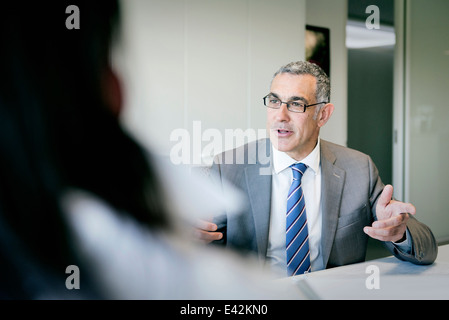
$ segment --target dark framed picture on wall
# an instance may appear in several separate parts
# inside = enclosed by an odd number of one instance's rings
[[[330,78],[330,30],[327,28],[316,26],[306,25],[305,40],[305,51],[306,49],[305,57],[307,61],[314,63],[320,66],[326,73]]]

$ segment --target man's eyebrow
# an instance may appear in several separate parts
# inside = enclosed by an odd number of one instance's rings
[[[305,98],[303,97],[293,96],[291,97],[290,97],[289,101],[298,101],[298,100],[302,101],[306,104],[308,104],[308,100]]]
[[[297,96],[293,96],[289,98],[288,101],[298,101],[298,100],[302,101],[306,104],[308,104],[308,100],[306,98]],[[270,91],[270,95],[271,95],[276,98],[279,99],[281,98],[275,93],[271,92]]]

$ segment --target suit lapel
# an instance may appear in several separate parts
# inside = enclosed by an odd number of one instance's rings
[[[321,197],[322,209],[322,239],[321,241],[324,265],[326,268],[334,240],[336,231],[345,177],[345,171],[342,169],[334,165],[336,158],[334,154],[327,147],[326,141],[321,140],[321,155],[322,193]]]
[[[245,169],[246,182],[255,228],[255,234],[257,243],[258,251],[260,257],[265,257],[267,252],[271,202],[271,188],[272,184],[271,165],[272,161],[271,152],[271,146],[268,139],[259,141],[257,150],[258,154],[255,161],[255,164],[248,165]]]
[[[259,175],[259,166],[254,165],[247,168],[245,171],[249,197],[252,210],[252,214],[254,221],[255,229],[255,233],[258,249],[259,256],[265,257],[267,251],[270,215],[271,199],[271,175]]]

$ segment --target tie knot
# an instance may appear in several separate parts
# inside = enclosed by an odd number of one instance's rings
[[[290,166],[292,169],[293,175],[293,179],[296,180],[300,180],[302,177],[306,169],[308,168],[307,165],[306,165],[302,163],[297,163]]]

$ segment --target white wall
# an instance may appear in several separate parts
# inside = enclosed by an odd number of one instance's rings
[[[346,39],[346,25],[348,12],[347,7],[347,0],[307,0],[307,5],[306,24],[315,26],[326,27],[330,29],[330,48],[331,59],[330,63],[331,91],[331,101],[335,106],[335,110],[330,120],[321,130],[321,137],[332,142],[347,146],[347,51],[345,39]]]
[[[258,129],[265,129],[266,112],[261,99],[268,91],[273,73],[283,64],[304,58],[305,0],[169,0],[126,0],[121,2],[123,14],[123,42],[114,58],[125,85],[125,109],[123,115],[123,123],[143,144],[162,154],[167,154],[184,139],[181,135],[190,134],[190,161],[195,162],[211,143],[204,138],[221,139],[216,146],[224,148],[235,147],[237,143],[225,138],[225,130],[250,129],[259,137]],[[208,148],[213,153],[220,151]]]

